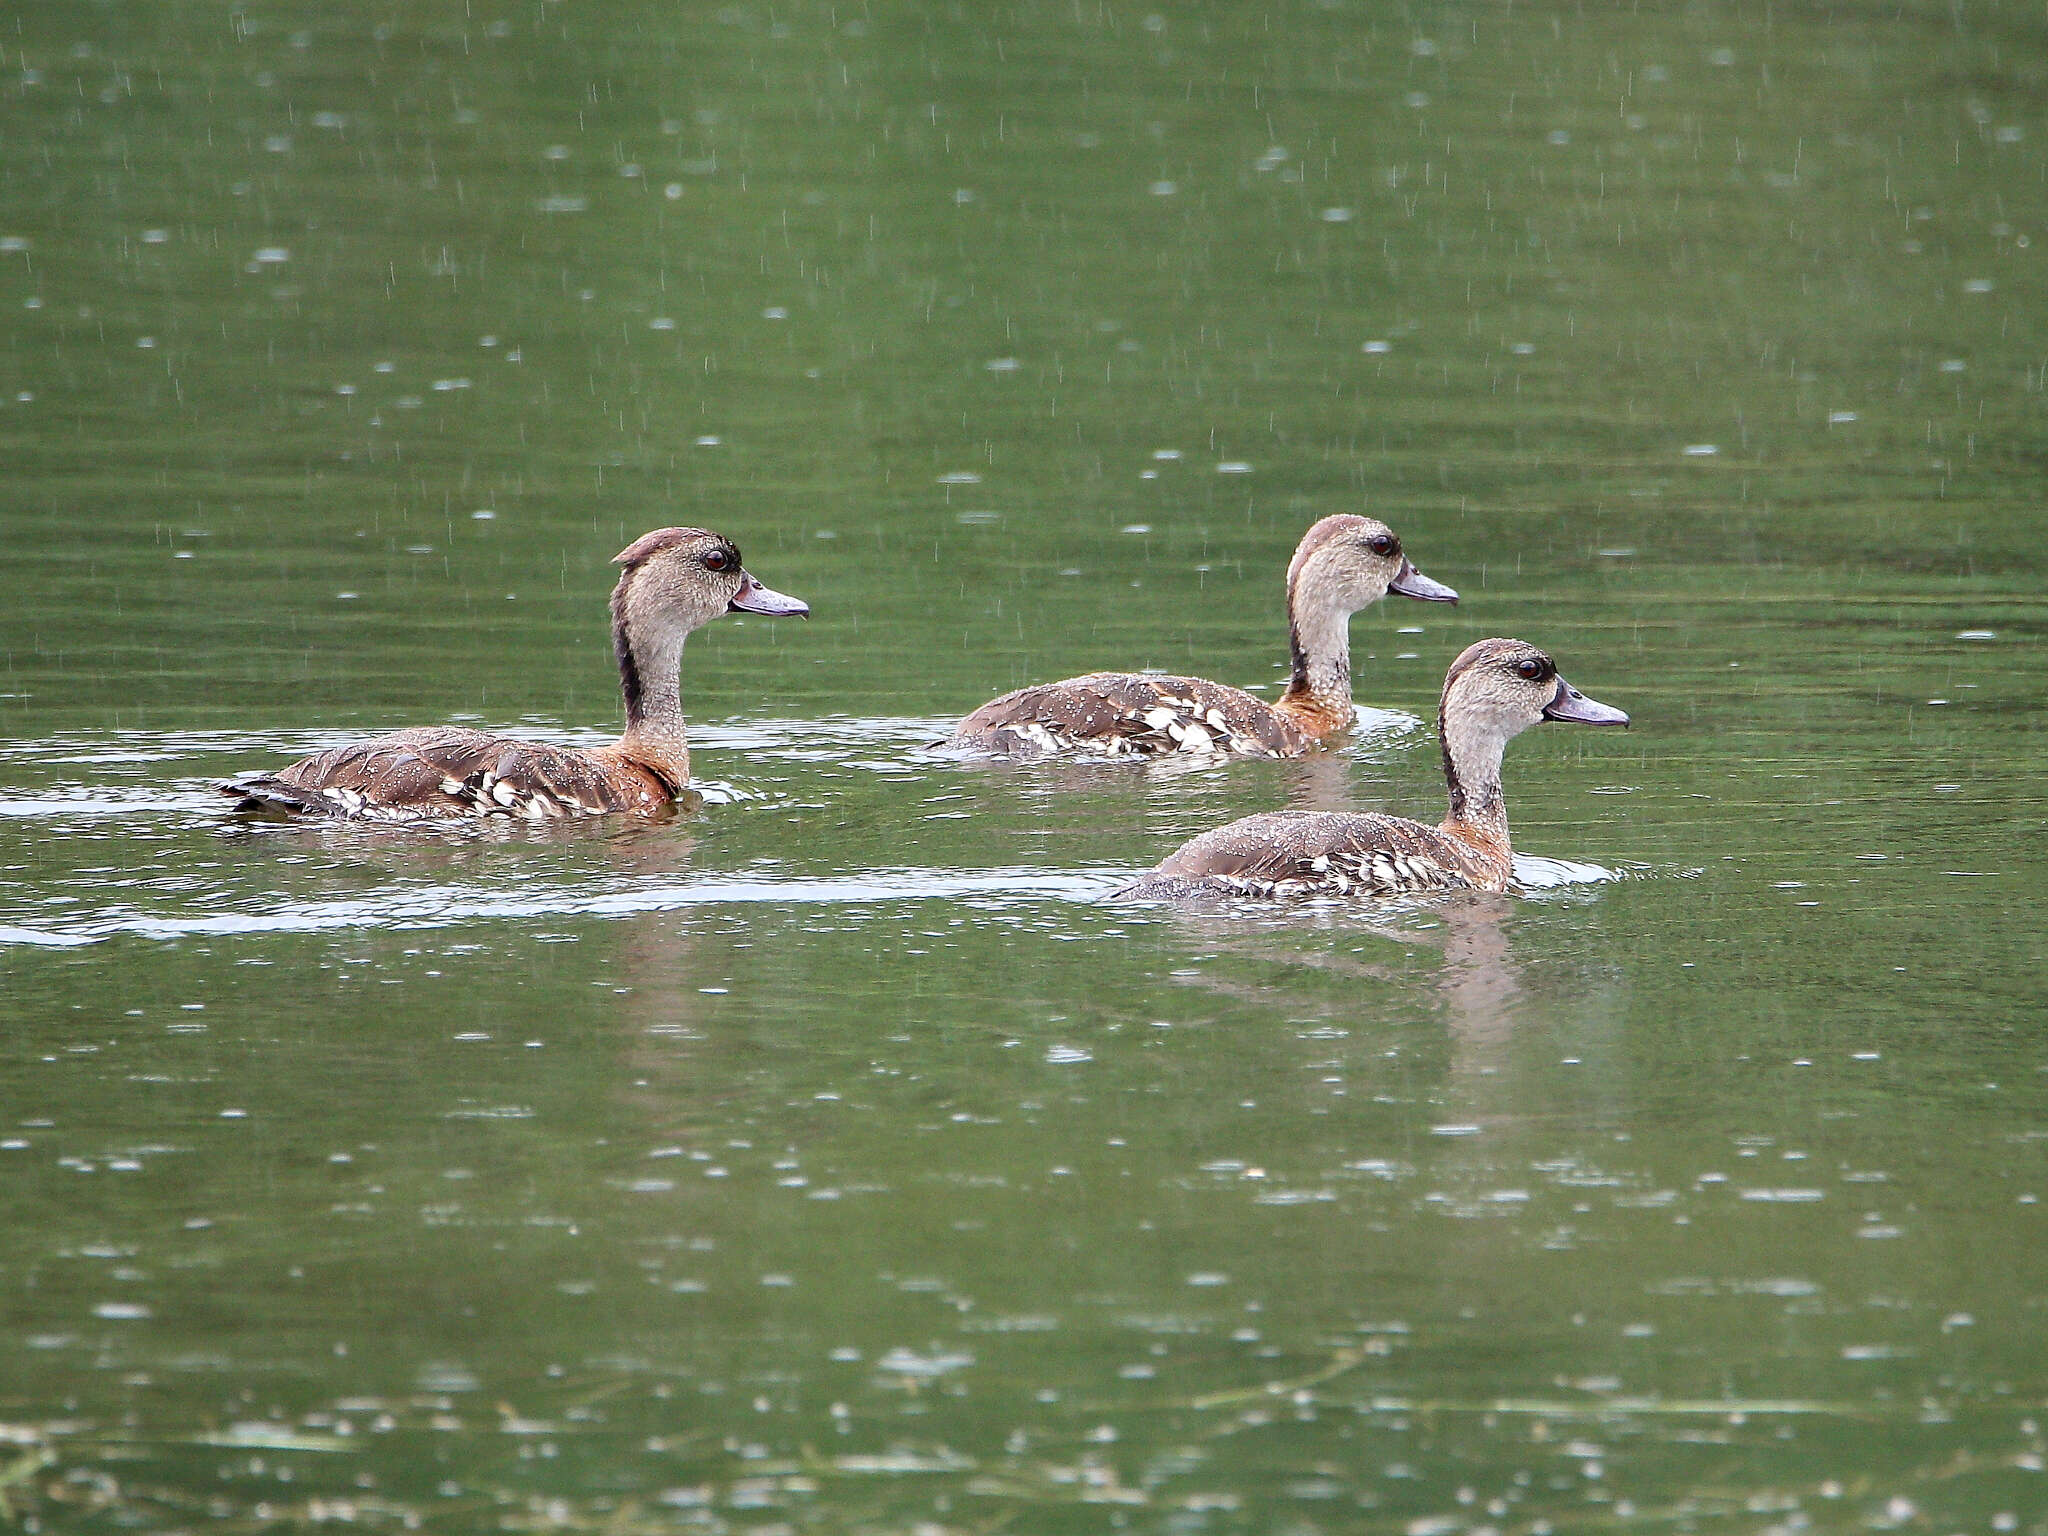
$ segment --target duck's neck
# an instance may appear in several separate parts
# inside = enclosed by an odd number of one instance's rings
[[[1452,721],[1440,708],[1439,731],[1450,808],[1441,830],[1477,850],[1506,873],[1512,866],[1512,851],[1500,777],[1506,738],[1484,725]]]
[[[689,782],[689,761],[680,696],[680,664],[686,632],[678,628],[634,623],[624,603],[615,601],[613,633],[627,724],[615,751],[654,771],[678,790]]]
[[[1307,599],[1290,583],[1288,598],[1292,674],[1289,686],[1274,707],[1317,740],[1324,740],[1349,730],[1354,720],[1351,690],[1348,612]]]

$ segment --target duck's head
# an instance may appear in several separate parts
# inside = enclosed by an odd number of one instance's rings
[[[1322,518],[1305,533],[1288,567],[1287,589],[1291,605],[1322,607],[1346,614],[1355,612],[1390,592],[1427,601],[1457,602],[1457,591],[1420,573],[1404,553],[1399,539],[1387,525],[1374,518],[1350,513]]]
[[[1521,640],[1496,638],[1478,641],[1461,653],[1448,670],[1441,699],[1440,721],[1447,743],[1452,736],[1488,736],[1502,742],[1545,720],[1597,725],[1629,725],[1629,715],[1583,695],[1560,675],[1553,659],[1544,651]]]
[[[643,535],[614,558],[624,569],[611,599],[615,620],[631,627],[689,632],[728,612],[807,617],[808,604],[766,588],[744,568],[738,548],[724,536],[698,528],[662,528]]]

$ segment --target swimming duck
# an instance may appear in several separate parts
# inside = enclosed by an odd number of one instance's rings
[[[591,749],[559,748],[454,726],[419,727],[329,749],[272,773],[255,774],[219,787],[238,801],[235,810],[380,821],[505,817],[543,821],[620,812],[652,813],[669,805],[689,783],[689,761],[679,696],[679,663],[686,636],[727,612],[805,617],[807,604],[766,588],[744,569],[738,547],[721,535],[697,528],[662,528],[643,535],[614,558],[624,569],[609,599],[627,725],[618,743]]]
[[[1271,704],[1233,687],[1194,677],[1096,673],[1019,689],[986,703],[965,719],[947,744],[1021,758],[1070,753],[1149,756],[1180,751],[1283,757],[1305,754],[1349,730],[1354,718],[1350,686],[1349,617],[1389,592],[1428,601],[1457,602],[1457,592],[1417,571],[1388,525],[1368,517],[1346,514],[1323,518],[1306,531],[1289,564],[1286,584],[1293,678],[1281,698]]]
[[[1500,779],[1504,747],[1515,735],[1544,720],[1627,726],[1627,714],[1585,696],[1562,678],[1549,654],[1521,640],[1498,638],[1479,641],[1460,654],[1447,673],[1440,700],[1439,728],[1450,813],[1438,828],[1391,815],[1303,811],[1256,814],[1197,836],[1111,899],[1172,899],[1206,895],[1269,898],[1309,896],[1384,896],[1461,889],[1504,892],[1512,875],[1512,853]]]

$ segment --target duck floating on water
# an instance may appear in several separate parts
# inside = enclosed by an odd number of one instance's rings
[[[411,728],[320,752],[274,772],[255,774],[220,786],[239,812],[393,822],[498,817],[545,821],[625,812],[647,814],[665,809],[689,784],[689,760],[679,693],[679,666],[686,636],[727,612],[806,617],[808,605],[765,587],[744,568],[738,547],[719,534],[696,528],[661,528],[643,535],[614,558],[624,568],[609,602],[627,724],[618,743],[588,750],[555,747],[454,726]]]
[[[1501,767],[1506,742],[1542,720],[1627,726],[1627,714],[1585,696],[1563,679],[1549,654],[1523,641],[1495,637],[1472,644],[1451,664],[1442,690],[1438,720],[1450,814],[1437,828],[1386,814],[1293,811],[1252,815],[1191,839],[1139,880],[1114,893],[1111,899],[1181,899],[1211,897],[1391,896],[1465,889],[1505,892],[1512,876],[1512,853],[1501,785]]]
[[[1098,673],[1022,688],[986,703],[965,719],[946,745],[1015,757],[1085,754],[1116,757],[1195,752],[1277,757],[1302,756],[1350,730],[1353,721],[1348,624],[1352,614],[1390,592],[1427,601],[1456,603],[1457,591],[1418,572],[1387,525],[1370,517],[1342,514],[1321,519],[1304,534],[1289,564],[1286,585],[1292,661],[1292,679],[1280,700],[1269,703],[1237,688],[1194,677]]]

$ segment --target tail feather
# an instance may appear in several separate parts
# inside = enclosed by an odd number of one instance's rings
[[[236,800],[230,811],[235,814],[280,817],[331,814],[332,808],[322,797],[286,783],[270,774],[260,774],[216,784],[217,791]]]

